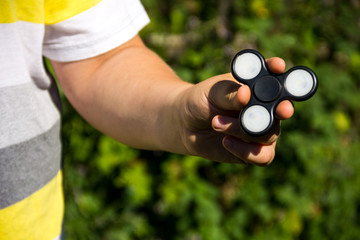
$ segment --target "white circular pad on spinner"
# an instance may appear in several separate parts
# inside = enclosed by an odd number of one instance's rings
[[[235,61],[234,66],[235,73],[241,78],[247,80],[251,79],[255,77],[260,73],[262,66],[261,61],[259,57],[252,53],[245,53],[238,56]]]
[[[287,77],[285,81],[285,87],[289,93],[293,95],[293,96],[300,97],[304,96],[309,93],[312,89],[314,84],[314,81],[312,75],[307,71],[302,69],[298,69],[291,72]]]
[[[245,128],[252,132],[256,133],[264,131],[269,125],[270,123],[270,115],[266,108],[262,106],[258,105],[254,105],[245,110],[245,111],[242,118],[242,123]]]

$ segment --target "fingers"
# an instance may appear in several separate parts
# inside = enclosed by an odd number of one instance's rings
[[[246,85],[243,85],[238,89],[237,94],[237,100],[241,107],[245,106],[249,101],[251,96],[251,92],[250,88]]]
[[[257,143],[250,143],[233,137],[227,136],[221,133],[213,134],[212,130],[206,131],[193,135],[192,144],[188,146],[190,151],[200,153],[199,156],[219,162],[227,163],[246,164],[254,164],[260,166],[265,166],[269,164],[273,160],[275,153],[275,142],[270,145],[264,145]]]
[[[283,120],[288,119],[293,115],[294,111],[293,105],[290,101],[286,100],[279,103],[276,109],[276,110],[275,114],[278,119]],[[286,65],[284,60],[280,58],[276,57],[266,59],[266,63],[271,72],[278,74],[284,73]]]
[[[270,164],[274,160],[276,142],[280,133],[280,120],[288,119],[293,115],[294,111],[293,104],[287,100],[279,103],[275,112],[276,117],[274,127],[271,132],[264,136],[254,138],[246,134],[240,127],[239,121],[237,117],[218,115],[212,119],[212,126],[214,130],[224,135],[222,142],[223,147],[237,159],[241,159],[244,163],[253,164],[260,166],[265,166]],[[248,102],[250,98],[251,92],[248,86],[244,85],[236,89],[236,84],[229,88],[229,82],[222,81],[217,86],[219,90],[212,92],[212,101],[220,107],[227,109],[241,110]],[[274,57],[266,60],[267,66],[272,73],[280,74],[284,72],[286,66],[284,60],[278,57]]]
[[[280,74],[284,72],[286,65],[284,60],[278,57],[271,57],[273,58],[266,59],[266,63],[268,68],[269,68],[271,72],[278,74]]]
[[[286,100],[281,102],[280,102],[277,107],[275,113],[276,117],[281,120],[289,119],[293,114],[294,113],[294,109],[293,105],[290,101]]]
[[[278,104],[275,113],[277,119],[271,132],[264,136],[254,138],[246,134],[240,127],[239,121],[237,117],[217,115],[212,120],[212,126],[214,130],[225,135],[222,142],[225,149],[235,157],[235,159],[240,159],[244,162],[261,166],[265,166],[271,163],[275,155],[275,148],[276,142],[280,133],[280,120],[287,119],[293,115],[294,111],[292,103],[286,100]],[[211,97],[212,101],[220,107],[226,109],[234,109],[241,110],[248,102],[250,98],[251,92],[248,86],[244,85],[237,87],[231,83],[224,81],[220,81],[214,89],[218,88],[217,91],[213,91]],[[275,57],[265,60],[270,71],[274,73],[280,74],[284,72],[286,66],[284,60],[280,58]]]
[[[250,164],[254,164],[260,166],[266,166],[270,164],[273,160],[275,156],[275,147],[276,143],[269,145],[265,145],[254,143],[248,143],[241,140],[233,137],[228,136],[223,139],[223,146],[230,152],[235,156],[241,159],[245,162]]]
[[[224,134],[228,136],[231,136],[236,138],[245,140],[247,142],[254,142],[266,145],[270,145],[277,140],[277,139],[280,134],[280,122],[279,120],[275,120],[274,124],[274,128],[267,134],[263,136],[258,137],[254,137],[250,136],[244,132],[241,128],[239,123],[239,119],[235,117],[224,116],[216,115],[212,120],[212,128],[217,132],[223,133]]]
[[[222,74],[224,75],[219,75],[212,78],[211,81],[214,81],[212,86],[207,96],[210,102],[215,106],[220,109],[227,110],[233,110],[238,111],[242,109],[246,105],[250,99],[251,92],[248,86],[244,85],[240,85],[237,81],[235,81],[231,74]]]

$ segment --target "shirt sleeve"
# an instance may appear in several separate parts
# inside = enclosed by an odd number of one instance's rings
[[[57,23],[45,26],[45,33],[43,45],[43,55],[53,60],[63,62],[80,60],[90,58],[104,53],[119,46],[134,37],[143,27],[149,23],[149,18],[139,0],[103,0],[94,6],[67,19]]]

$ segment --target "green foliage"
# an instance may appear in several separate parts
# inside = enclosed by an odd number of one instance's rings
[[[310,100],[302,103],[295,103],[295,113],[291,120],[283,122],[283,132],[277,147],[277,155],[274,162],[266,168],[215,163],[195,157],[156,152],[136,150],[118,143],[99,133],[82,120],[64,99],[63,133],[66,210],[65,227],[67,239],[180,239],[206,240],[231,239],[317,239],[357,239],[360,234],[360,142],[359,138],[360,128],[360,5],[359,1],[300,0],[280,1],[261,0],[181,1],[150,0],[143,1],[152,21],[141,33],[145,42],[168,62],[183,79],[195,83],[214,75],[230,71],[230,62],[235,53],[244,48],[256,48],[267,57],[276,56],[283,57],[289,67],[302,64],[309,66],[317,73],[319,81],[318,93]]]

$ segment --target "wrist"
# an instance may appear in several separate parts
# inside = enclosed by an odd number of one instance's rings
[[[187,96],[189,91],[193,86],[193,84],[184,81],[180,81],[173,86],[171,91],[168,91],[166,99],[164,102],[164,106],[161,113],[159,118],[158,129],[159,142],[160,149],[171,152],[181,154],[190,154],[184,142],[184,138],[185,124],[182,116],[184,110],[187,103]]]

